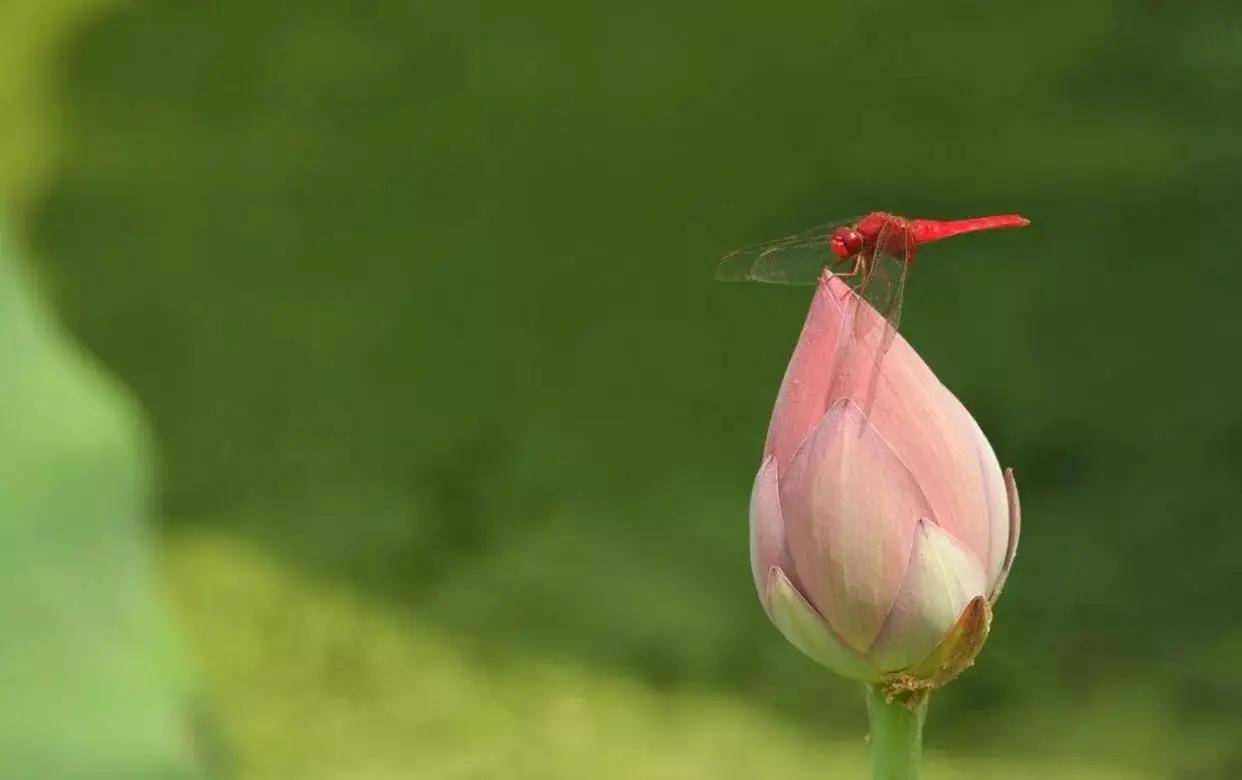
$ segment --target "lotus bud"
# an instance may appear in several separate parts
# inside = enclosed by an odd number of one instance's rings
[[[885,319],[841,281],[827,272],[821,279],[776,402],[750,505],[751,558],[755,583],[766,613],[787,639],[810,658],[843,675],[876,684],[893,694],[938,688],[972,663],[988,634],[992,611],[1014,559],[1019,533],[1019,503],[1012,471],[1002,472],[992,448],[973,418],[902,336],[887,332]]]

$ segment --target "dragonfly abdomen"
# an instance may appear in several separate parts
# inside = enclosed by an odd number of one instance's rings
[[[1029,224],[1029,220],[1019,215],[1011,214],[947,221],[916,219],[909,222],[913,237],[918,244],[928,243],[963,234],[992,229],[1021,227]]]

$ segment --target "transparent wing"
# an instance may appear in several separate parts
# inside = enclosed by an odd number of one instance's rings
[[[890,330],[894,331],[899,327],[906,278],[915,250],[913,239],[908,231],[887,224],[878,236],[874,247],[864,259],[865,267],[859,274],[859,281],[856,286],[861,296],[886,319]]]
[[[720,260],[715,269],[715,278],[722,281],[754,281],[784,284],[815,284],[827,263],[836,259],[829,249],[829,240],[837,226],[854,224],[860,218],[852,217],[832,221],[790,236],[742,248],[729,253]]]
[[[873,247],[861,257],[856,290],[884,319],[883,331],[877,339],[865,396],[862,404],[864,413],[869,415],[874,401],[883,361],[895,338],[900,321],[906,277],[916,249],[914,241],[909,231],[890,224],[883,227]]]

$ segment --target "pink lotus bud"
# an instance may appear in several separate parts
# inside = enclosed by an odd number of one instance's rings
[[[973,418],[900,335],[895,337],[876,370],[876,357],[887,323],[837,278],[826,273],[820,282],[776,402],[750,508],[752,570],[765,611],[787,639],[811,658],[843,675],[907,690],[938,687],[970,664],[987,635],[992,608],[1013,561],[1019,534],[1018,498],[1011,470],[1003,474],[994,452]]]

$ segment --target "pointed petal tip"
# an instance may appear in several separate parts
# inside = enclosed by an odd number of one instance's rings
[[[788,565],[786,548],[784,523],[779,494],[779,480],[774,457],[768,454],[764,459],[756,476],[752,491],[749,509],[750,549],[752,572],[757,590],[762,601],[770,568],[779,565]]]
[[[951,634],[963,611],[973,599],[982,598],[986,591],[985,574],[972,552],[950,533],[925,517],[916,523],[912,549],[900,590],[885,623],[868,654],[873,664],[888,671],[899,671],[918,664]]]
[[[1004,472],[1004,481],[1008,503],[1009,527],[1008,542],[1004,562],[996,583],[989,597],[990,604],[994,606],[1000,596],[1013,564],[1016,554],[1021,528],[1021,516],[1019,496],[1013,469],[1007,467]]]
[[[944,686],[973,665],[989,634],[992,615],[989,601],[981,595],[970,601],[964,609],[954,627],[939,646],[922,662],[908,670],[887,676],[882,680],[880,686],[887,697],[935,690]]]

